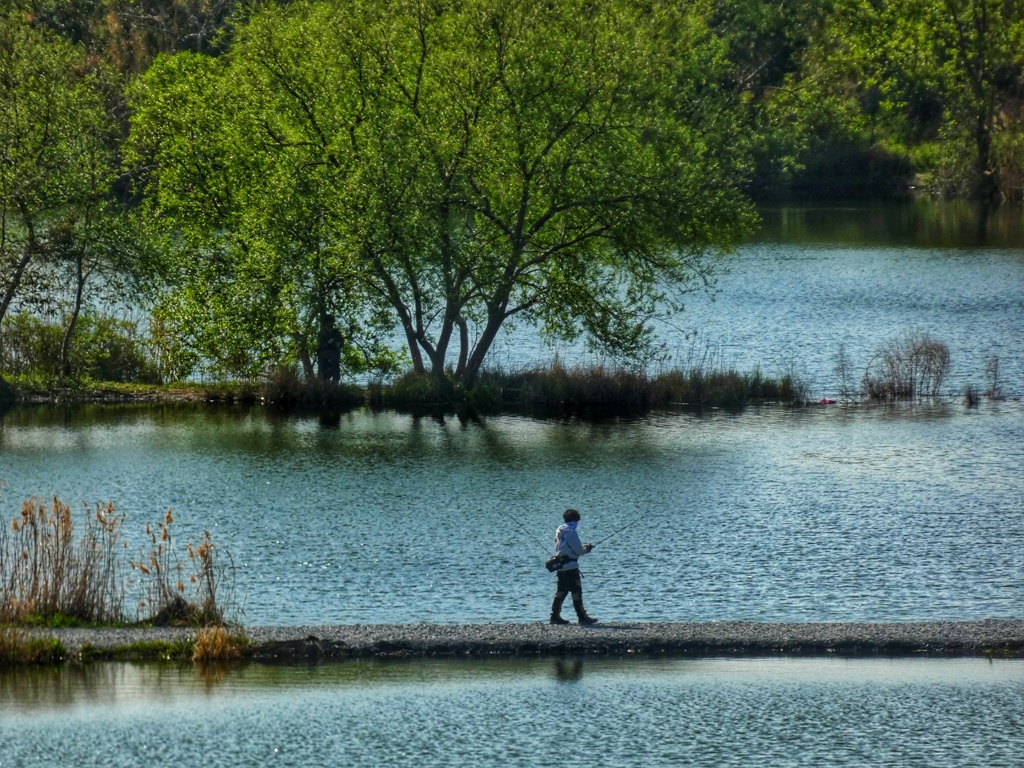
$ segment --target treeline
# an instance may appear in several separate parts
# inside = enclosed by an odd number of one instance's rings
[[[237,0],[4,0],[0,29],[0,367],[7,375],[169,381],[203,375],[250,380],[284,369],[330,381],[355,373],[384,377],[405,369],[465,388],[475,385],[497,333],[511,322],[531,322],[551,338],[582,338],[617,358],[642,363],[655,355],[648,321],[709,281],[715,253],[727,251],[752,223],[751,201],[780,196],[878,197],[913,193],[996,201],[1021,199],[1024,146],[1024,4],[1011,0],[640,1],[526,0],[300,0],[272,3]]]

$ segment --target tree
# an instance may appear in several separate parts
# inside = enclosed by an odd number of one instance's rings
[[[105,140],[110,130],[99,87],[77,48],[27,24],[20,13],[0,15],[0,323],[14,303],[38,306],[48,301],[54,290],[50,269],[61,256],[70,238],[74,238],[86,211],[100,205],[110,189],[111,154]]]
[[[330,222],[331,207],[338,205],[335,168],[310,151],[305,141],[286,139],[289,107],[252,77],[244,60],[218,59],[188,53],[160,59],[129,91],[134,116],[125,156],[145,181],[147,226],[158,235],[167,289],[155,313],[157,333],[177,349],[179,371],[203,364],[216,373],[254,378],[280,365],[301,364],[308,380],[316,377],[324,360],[338,354],[347,373],[391,371],[397,357],[382,345],[381,336],[388,326],[365,296],[356,277],[355,253]],[[314,58],[294,61],[315,80],[319,62]],[[328,329],[336,326],[343,337],[340,351],[333,342],[321,348],[332,336]]]
[[[386,309],[398,322],[415,369],[472,386],[501,327],[527,320],[558,339],[586,336],[595,346],[626,359],[644,359],[651,349],[650,321],[659,311],[677,309],[685,292],[707,285],[713,254],[724,251],[751,220],[750,210],[738,190],[747,168],[730,95],[717,88],[726,67],[722,47],[706,25],[711,3],[664,3],[515,0],[445,0],[430,5],[406,0],[357,0],[268,6],[250,17],[223,63],[165,60],[136,92],[132,140],[139,157],[153,160],[152,210],[178,231],[214,236],[221,251],[206,242],[204,262],[227,266],[233,280],[241,268],[260,268],[267,290],[284,291],[307,284],[302,305],[315,316],[317,306],[356,307],[376,319]],[[202,70],[202,84],[189,83]]]
[[[843,95],[854,98],[870,127],[872,141],[887,142],[919,158],[918,165],[932,166],[940,178],[931,185],[941,192],[953,191],[987,199],[1021,195],[1020,178],[1024,160],[1020,153],[1021,115],[1024,96],[1024,4],[999,0],[847,0],[839,3],[824,33],[815,40],[795,87],[808,89],[808,101],[817,103]]]

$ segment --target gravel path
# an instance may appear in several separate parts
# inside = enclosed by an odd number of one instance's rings
[[[872,655],[903,656],[915,654],[970,656],[991,653],[1015,656],[1024,655],[1024,621],[986,620],[963,622],[858,623],[769,623],[747,622],[673,623],[614,623],[583,627],[577,625],[553,626],[544,623],[463,625],[364,625],[246,628],[244,634],[251,640],[253,658],[264,661],[321,658],[432,656],[648,655],[705,656],[737,655]],[[37,633],[58,637],[72,655],[88,642],[98,649],[112,649],[143,641],[170,641],[194,635],[194,630],[164,628],[98,630],[64,629]]]

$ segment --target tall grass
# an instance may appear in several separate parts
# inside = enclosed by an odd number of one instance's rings
[[[224,622],[225,608],[221,593],[228,568],[220,563],[208,532],[198,544],[188,544],[183,559],[172,545],[170,509],[157,528],[147,527],[151,548],[130,556],[122,530],[125,517],[107,503],[87,512],[77,531],[70,508],[54,497],[48,504],[34,498],[24,502],[20,513],[9,526],[0,527],[0,624],[67,625],[108,625],[132,622],[126,611],[126,594],[139,595],[133,620],[145,623],[206,625]]]
[[[671,406],[737,406],[754,401],[800,402],[805,396],[804,387],[790,374],[776,379],[764,376],[759,369],[745,375],[734,371],[698,367],[665,371],[652,377],[643,372],[602,366],[569,368],[557,362],[548,367],[509,372],[494,370],[484,371],[473,388],[467,391],[424,375],[406,374],[389,387],[377,386],[372,390],[371,403],[380,406],[442,404],[465,402],[482,409],[500,409],[508,407],[528,407],[544,409],[588,409],[632,412]]]
[[[0,530],[0,622],[21,622],[31,618],[59,618],[86,623],[109,623],[122,620],[123,587],[118,566],[121,541],[120,534],[124,516],[116,513],[112,505],[97,505],[93,514],[87,515],[81,535],[76,537],[70,508],[55,498],[50,506],[34,499],[23,502],[20,516],[14,518],[9,529]]]

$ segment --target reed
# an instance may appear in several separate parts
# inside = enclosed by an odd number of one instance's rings
[[[221,562],[208,532],[197,544],[187,543],[185,558],[179,558],[171,536],[172,513],[170,509],[157,527],[147,526],[151,547],[131,558],[122,531],[124,516],[116,511],[113,504],[96,505],[77,530],[69,507],[55,497],[48,504],[34,498],[23,503],[20,516],[14,518],[9,528],[0,526],[0,624],[55,626],[105,626],[129,623],[125,608],[127,589],[140,596],[136,606],[136,621],[155,625],[184,624],[199,626],[222,623],[233,583],[225,579],[233,570]]]
[[[10,529],[0,529],[0,622],[15,623],[59,617],[62,622],[92,624],[121,621],[124,591],[118,563],[121,540],[120,534],[124,516],[117,513],[112,505],[97,505],[94,512],[86,516],[83,533],[76,537],[70,508],[54,497],[50,505],[33,498],[24,502],[20,516],[13,519]]]
[[[317,379],[308,380],[300,378],[286,368],[279,368],[274,370],[254,392],[260,401],[286,407],[319,406],[354,406],[362,403],[365,397],[360,389],[351,385]]]
[[[585,368],[566,368],[556,363],[548,368],[531,370],[511,375],[493,375],[487,383],[492,390],[501,389],[503,404],[530,405],[545,405],[564,404],[588,407],[615,407],[627,410],[640,410],[678,406],[737,406],[756,401],[799,402],[803,390],[793,376],[785,375],[777,379],[765,376],[759,369],[745,375],[733,370],[693,368],[668,370],[651,377],[643,373],[601,366]]]
[[[222,662],[242,659],[247,655],[250,644],[249,640],[241,634],[230,632],[225,627],[218,626],[201,629],[197,634],[194,643],[192,657],[193,662],[200,663]]]
[[[770,379],[759,370],[748,374],[701,366],[664,371],[652,377],[645,373],[614,367],[599,366],[570,368],[557,362],[547,367],[508,372],[491,369],[483,372],[472,389],[467,391],[440,383],[428,375],[406,374],[387,387],[377,384],[371,391],[371,403],[376,406],[443,404],[465,402],[480,409],[495,410],[507,407],[525,407],[547,409],[595,409],[605,411],[638,412],[654,407],[687,406],[738,406],[755,401],[801,402],[806,395],[803,387],[792,374]]]

